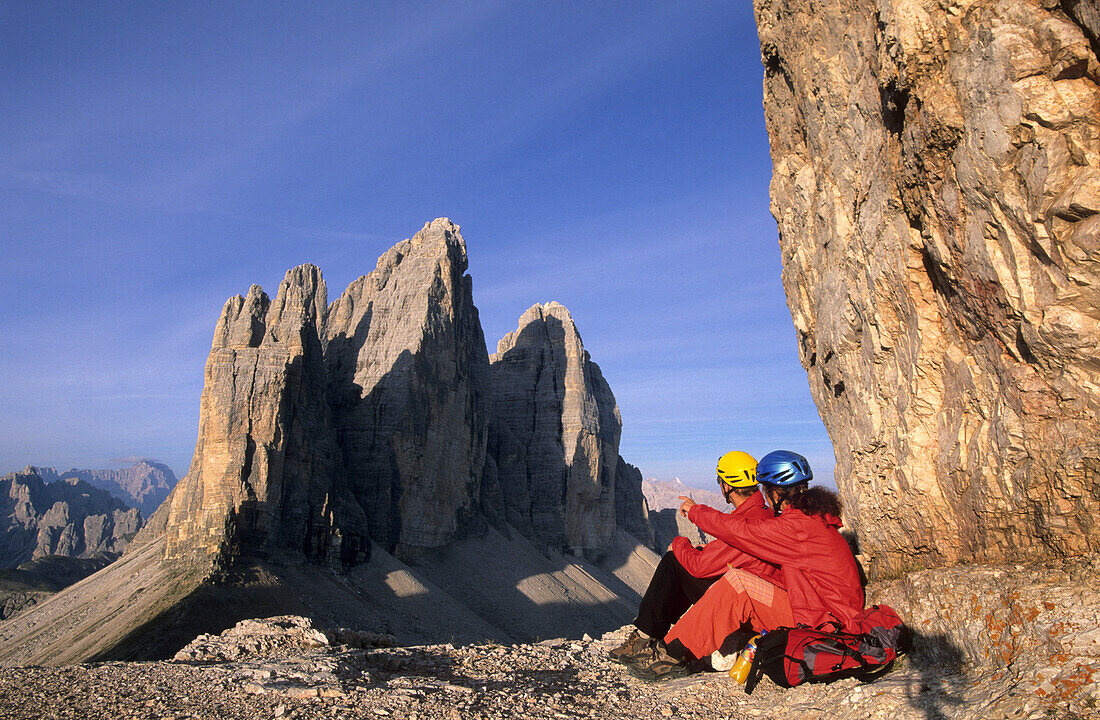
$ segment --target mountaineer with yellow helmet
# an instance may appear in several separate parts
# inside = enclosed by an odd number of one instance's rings
[[[732,451],[725,454],[719,459],[716,470],[719,487],[727,502],[732,504],[730,497],[731,492],[737,488],[756,490],[758,486],[756,474],[757,461],[748,453],[741,451]]]
[[[672,626],[730,567],[739,568],[773,582],[778,581],[780,571],[778,567],[739,550],[720,540],[713,540],[701,547],[694,547],[686,537],[680,536],[674,539],[656,569],[640,605],[634,624],[636,628],[620,646],[611,651],[612,658],[625,664],[637,675],[652,679],[682,673],[685,666],[669,655],[662,639]],[[746,452],[732,451],[721,456],[716,467],[717,483],[727,503],[735,506],[730,514],[751,519],[772,517],[759,492],[756,476],[757,461]]]

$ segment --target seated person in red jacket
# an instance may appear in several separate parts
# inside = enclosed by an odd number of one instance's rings
[[[719,540],[713,540],[700,548],[694,547],[686,537],[675,538],[657,567],[640,604],[635,624],[636,628],[623,644],[611,651],[612,659],[629,663],[640,658],[650,659],[658,642],[687,609],[732,566],[781,585],[778,567],[739,550]],[[739,450],[722,455],[717,466],[718,484],[727,502],[735,507],[730,514],[749,519],[763,519],[771,516],[771,512],[765,507],[756,482],[756,460],[751,456]]]
[[[748,518],[724,513],[686,499],[681,508],[691,522],[707,533],[742,551],[781,568],[781,583],[774,585],[759,577],[746,577],[739,569],[731,568],[720,582],[714,583],[664,637],[668,652],[682,663],[707,656],[720,647],[724,639],[748,621],[756,631],[802,624],[815,627],[829,621],[850,627],[864,607],[864,595],[855,559],[845,539],[839,534],[841,505],[836,494],[825,488],[808,486],[813,474],[806,458],[790,451],[775,451],[760,459],[757,476],[774,515]]]

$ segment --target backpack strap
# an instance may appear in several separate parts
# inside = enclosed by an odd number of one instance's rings
[[[745,689],[746,694],[751,695],[766,672],[777,685],[784,687],[789,687],[784,674],[782,661],[785,657],[789,628],[779,628],[770,631],[757,641],[757,649],[752,662],[746,682]]]
[[[823,634],[823,638],[833,640],[839,653],[856,661],[862,671],[866,672],[870,672],[875,666],[868,662],[859,651],[851,647],[845,640],[860,636],[852,634],[845,635],[829,634]],[[806,678],[814,678],[817,674],[804,659],[786,655],[785,657],[791,661],[800,664],[806,672]]]

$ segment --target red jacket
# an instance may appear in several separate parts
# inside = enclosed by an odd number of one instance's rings
[[[847,543],[838,532],[841,522],[836,516],[809,516],[793,508],[785,509],[780,516],[748,517],[735,513],[727,514],[703,505],[695,505],[688,511],[688,519],[706,533],[762,560],[779,565],[796,623],[817,626],[830,620],[839,621],[843,626],[852,627],[855,615],[863,610],[865,600],[855,560]]]
[[[713,540],[700,548],[695,548],[686,537],[678,536],[672,541],[671,548],[680,564],[695,578],[706,578],[719,576],[725,573],[729,565],[744,569],[781,587],[786,587],[779,567],[740,550],[721,540]],[[729,515],[755,520],[761,520],[774,517],[772,511],[766,507],[762,496],[758,493],[731,511]],[[715,510],[720,515],[726,514]]]

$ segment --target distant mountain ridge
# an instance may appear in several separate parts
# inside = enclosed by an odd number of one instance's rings
[[[37,466],[27,466],[46,482],[50,483],[70,478],[80,479],[99,489],[105,490],[131,507],[136,507],[147,520],[152,515],[177,483],[177,478],[168,466],[149,459],[142,459],[128,467],[116,470],[104,469],[82,469],[72,468],[63,472],[51,467]]]
[[[679,515],[678,510],[682,502],[678,497],[683,496],[690,497],[699,503],[724,511],[727,507],[724,497],[718,491],[706,490],[686,485],[678,477],[668,481],[647,478],[641,482],[641,491],[644,495],[649,507],[649,523],[653,533],[653,549],[659,553],[664,552],[675,536],[686,536],[694,545],[701,545],[708,541],[707,536],[685,518]]]
[[[681,496],[688,496],[701,504],[705,504],[718,509],[723,509],[726,504],[724,497],[716,490],[708,490],[686,485],[678,477],[667,481],[658,480],[654,478],[646,478],[641,483],[641,488],[651,511],[678,508],[682,501],[677,498]]]
[[[48,483],[31,469],[23,471],[0,477],[0,568],[14,568],[29,561],[53,555],[82,558],[89,558],[101,553],[121,553],[144,523],[139,510],[125,506],[123,502],[77,478],[67,478]]]

